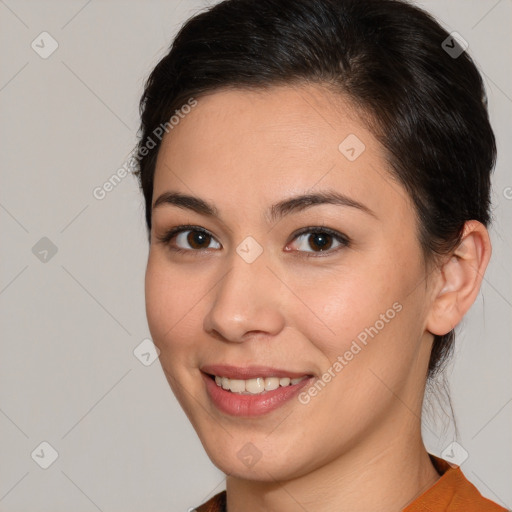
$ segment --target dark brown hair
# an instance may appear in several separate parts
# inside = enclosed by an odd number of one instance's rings
[[[402,0],[232,0],[225,0],[188,20],[177,34],[168,53],[153,70],[147,81],[140,105],[141,123],[137,173],[145,200],[147,228],[150,232],[154,172],[160,141],[150,151],[141,152],[151,134],[192,97],[226,88],[262,89],[277,85],[323,84],[349,98],[367,120],[372,131],[386,150],[394,177],[404,186],[414,203],[418,219],[419,238],[427,262],[436,262],[438,257],[448,254],[459,244],[465,222],[474,218],[487,226],[490,221],[490,179],[496,156],[495,138],[489,122],[482,79],[471,58],[432,17],[420,9]],[[442,336],[435,336],[428,369],[428,378],[436,375],[453,350],[454,330]]]

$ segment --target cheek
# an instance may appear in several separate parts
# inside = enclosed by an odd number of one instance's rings
[[[372,269],[367,267],[358,272],[341,270],[318,278],[314,286],[306,286],[298,280],[293,287],[301,301],[293,301],[294,316],[302,334],[331,360],[348,350],[352,341],[359,338],[363,343],[368,334],[367,330],[376,324],[379,331],[384,331],[396,316],[396,310],[393,306],[399,296],[399,292],[388,285],[388,279],[372,275]]]
[[[172,325],[167,316],[166,312],[171,312],[175,309],[171,307],[174,301],[172,296],[169,292],[169,283],[167,281],[165,273],[161,271],[160,267],[150,252],[145,278],[145,291],[146,313],[148,324],[154,341],[158,346],[161,342],[165,333]]]
[[[423,327],[422,321],[424,296],[422,287],[417,285],[423,275],[421,266],[409,264],[408,268],[403,262],[390,263],[391,258],[384,258],[380,262],[374,254],[372,264],[353,266],[351,270],[342,269],[316,279],[315,286],[305,286],[298,277],[293,287],[302,302],[294,301],[292,306],[294,322],[303,337],[317,353],[321,353],[322,371],[328,370],[338,361],[336,367],[330,372],[350,374],[357,379],[361,371],[367,371],[370,367],[388,374],[407,372],[407,365],[416,354]],[[349,367],[353,368],[350,372],[345,371]],[[304,304],[308,306],[309,311],[305,310]]]
[[[153,341],[160,351],[159,360],[166,378],[175,396],[183,409],[192,421],[193,408],[189,402],[189,394],[197,384],[193,379],[197,366],[195,359],[199,347],[194,343],[194,339],[201,339],[193,335],[203,323],[197,318],[198,292],[188,285],[189,280],[183,272],[176,272],[169,268],[168,263],[160,260],[159,255],[150,255],[145,277],[146,313],[149,328]]]
[[[161,352],[161,356],[166,359],[169,352],[179,351],[180,341],[184,338],[178,334],[193,328],[191,322],[194,315],[194,306],[199,300],[197,291],[192,287],[183,273],[171,271],[159,255],[150,253],[147,266],[145,280],[146,314],[150,331],[154,342]],[[184,339],[190,339],[190,330],[189,336]],[[180,342],[184,346],[185,341]]]

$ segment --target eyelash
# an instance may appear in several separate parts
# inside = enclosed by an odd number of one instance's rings
[[[343,234],[329,228],[321,226],[311,226],[302,229],[294,233],[290,241],[292,241],[304,234],[328,234],[341,244],[335,249],[329,249],[325,251],[292,251],[295,252],[304,253],[305,257],[322,257],[334,253],[343,248],[350,247],[351,243],[350,238]],[[169,249],[177,253],[201,253],[209,249],[185,249],[171,246],[170,243],[173,238],[183,232],[190,231],[194,231],[202,233],[211,237],[215,240],[212,234],[208,231],[198,226],[188,225],[181,225],[169,230],[162,235],[157,237],[158,242],[168,246]]]

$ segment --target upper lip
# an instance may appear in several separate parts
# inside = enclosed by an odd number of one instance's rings
[[[304,372],[294,372],[287,370],[263,366],[251,366],[241,367],[222,364],[214,364],[212,365],[205,365],[200,368],[200,370],[207,374],[234,379],[238,379],[245,380],[260,377],[276,377],[283,378],[288,377],[292,379],[295,378],[300,378],[304,376],[311,376],[311,374]]]

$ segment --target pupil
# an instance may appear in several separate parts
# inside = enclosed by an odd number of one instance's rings
[[[323,233],[315,233],[317,234],[312,234],[310,240],[310,247],[313,249],[319,248],[320,251],[324,250],[329,248],[330,244],[331,240],[331,235]],[[316,246],[315,248],[311,242],[314,238],[314,245]]]

